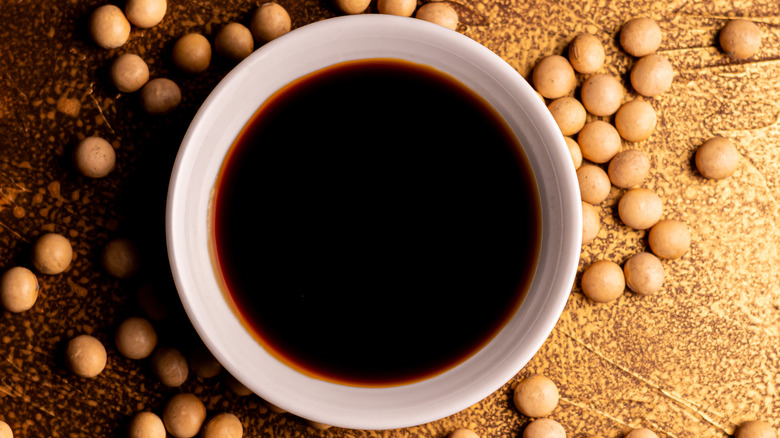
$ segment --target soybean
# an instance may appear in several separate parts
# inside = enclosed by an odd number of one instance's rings
[[[541,59],[534,68],[532,76],[532,81],[535,88],[540,94],[546,98],[553,99],[569,95],[574,89],[576,85],[576,79],[574,70],[567,59],[558,55],[550,55]]]
[[[157,344],[157,334],[152,324],[146,319],[139,317],[129,317],[119,324],[116,330],[115,337],[115,343],[118,351],[124,356],[131,359],[143,359],[149,356],[153,351]]]
[[[206,418],[206,409],[203,403],[198,397],[191,393],[179,393],[170,398],[164,407],[162,420],[169,434],[177,438],[189,438],[193,437],[199,433]]]
[[[178,39],[175,43],[172,50],[172,56],[174,64],[180,69],[186,73],[195,74],[203,72],[209,67],[211,59],[211,45],[206,37],[198,33],[188,33]]]
[[[182,98],[181,90],[175,82],[166,78],[156,78],[147,82],[141,90],[140,95],[141,104],[143,108],[148,114],[155,115],[161,115],[168,114],[180,105]]]
[[[127,53],[116,58],[110,69],[110,76],[113,84],[120,92],[127,93],[131,93],[137,91],[147,83],[150,77],[149,69],[147,63],[139,56],[135,54]]]
[[[136,414],[131,421],[128,427],[128,438],[166,438],[166,431],[162,419],[153,412],[145,411]]]
[[[561,132],[565,136],[570,136],[575,134],[580,131],[585,124],[587,115],[586,110],[580,101],[570,96],[566,96],[554,100],[548,105],[548,109],[555,120]]]
[[[70,340],[67,345],[65,353],[67,366],[73,373],[81,377],[88,378],[93,378],[100,374],[105,368],[107,361],[107,355],[106,350],[102,343],[96,338],[90,335],[82,334]]]
[[[94,42],[104,49],[111,49],[121,47],[129,38],[131,27],[129,22],[120,8],[111,4],[106,4],[95,9],[90,15],[88,22],[88,27],[89,33]]]
[[[40,287],[36,276],[32,271],[25,267],[21,266],[16,266],[5,271],[0,279],[0,303],[6,310],[16,313],[23,312],[32,308],[38,298]]]
[[[417,0],[378,0],[377,5],[378,11],[383,14],[397,15],[399,16],[412,17],[417,6]]]
[[[453,7],[446,3],[441,1],[434,1],[426,3],[420,7],[415,15],[415,18],[437,24],[451,30],[456,30],[458,25],[459,19],[458,13]]]
[[[534,421],[527,425],[523,432],[523,438],[566,438],[565,430],[562,425],[554,420],[546,418],[542,418]]]
[[[582,243],[583,245],[592,241],[598,234],[601,225],[600,216],[597,208],[586,202],[582,201],[582,220],[583,224]]]
[[[240,23],[232,22],[227,24],[219,30],[215,38],[214,44],[216,53],[226,59],[235,61],[239,61],[250,55],[254,49],[254,42],[253,35],[250,29]]]
[[[773,427],[767,422],[759,420],[753,420],[741,423],[737,428],[735,432],[734,438],[777,438],[777,434]]]
[[[631,142],[638,142],[649,138],[655,129],[657,122],[656,112],[650,103],[640,99],[636,99],[625,103],[619,108],[615,116],[615,127],[622,138]]]
[[[657,256],[664,259],[675,259],[683,256],[689,249],[691,241],[690,233],[686,224],[682,222],[674,220],[661,220],[652,227],[648,235],[648,242],[652,252]]]
[[[622,295],[625,289],[625,279],[623,271],[616,263],[606,260],[598,260],[590,265],[584,272],[581,279],[581,285],[583,294],[591,300],[598,303],[605,303],[613,301]]]
[[[634,292],[641,295],[653,295],[661,289],[664,281],[664,270],[663,265],[659,259],[651,253],[645,252],[640,252],[630,257],[624,265],[624,274],[627,286]]]
[[[607,171],[609,178],[613,185],[620,188],[630,188],[638,185],[642,183],[648,175],[650,167],[650,162],[648,156],[645,152],[638,150],[626,150],[620,152],[610,160]]]
[[[630,431],[624,438],[658,438],[658,435],[646,428],[640,428]]]
[[[605,171],[599,167],[591,164],[583,164],[577,171],[578,182],[582,201],[588,202],[593,205],[597,205],[604,201],[610,193],[611,185],[609,178]]]
[[[603,66],[605,59],[605,53],[603,45],[598,38],[591,34],[583,32],[578,34],[570,43],[568,47],[568,58],[573,68],[578,72],[584,74],[591,74],[596,72]]]
[[[624,89],[622,84],[612,75],[602,73],[589,76],[582,84],[580,92],[580,98],[585,109],[590,113],[597,116],[609,116],[613,114],[620,108],[624,94]]]
[[[725,24],[719,33],[719,42],[722,49],[729,57],[739,59],[751,57],[757,53],[761,45],[762,36],[759,28],[754,22],[742,19],[734,19]]]
[[[567,136],[568,137],[564,137],[566,143],[572,159],[575,169],[579,169],[582,164],[583,157],[579,146],[577,142],[572,138]]]
[[[619,151],[622,143],[620,135],[614,126],[609,123],[602,120],[594,120],[585,124],[578,134],[577,142],[585,159],[595,163],[605,163],[611,160]]]
[[[231,413],[219,413],[208,421],[203,428],[201,435],[202,438],[241,438],[243,435],[243,427],[241,422],[237,416]]]
[[[631,69],[630,77],[630,81],[635,91],[640,94],[647,97],[652,97],[661,94],[670,88],[674,77],[674,70],[671,64],[664,56],[656,54],[650,54],[638,60]]]
[[[112,145],[103,138],[95,136],[91,136],[80,141],[74,149],[72,159],[74,166],[79,173],[86,177],[95,179],[104,177],[111,173],[116,166],[116,154]]]
[[[167,0],[127,0],[125,7],[125,12],[128,19],[132,24],[140,28],[150,28],[160,23],[166,14],[167,8]]]
[[[559,399],[559,392],[554,382],[546,376],[535,374],[526,377],[521,380],[514,389],[513,398],[514,403],[519,412],[528,417],[544,417],[551,414],[553,410],[557,407]]]
[[[43,274],[48,274],[52,275],[64,272],[70,264],[73,256],[73,250],[70,242],[67,238],[60,234],[54,233],[48,233],[41,236],[34,244],[32,250],[32,263],[36,270]]]
[[[252,16],[250,26],[251,31],[255,39],[260,43],[264,43],[275,39],[287,33],[291,30],[291,19],[285,8],[275,2],[269,2],[263,4],[255,10]]]
[[[704,178],[717,179],[722,179],[731,176],[736,170],[739,164],[740,155],[733,143],[729,139],[721,137],[713,137],[704,142],[696,151],[695,160],[696,167]]]
[[[644,230],[649,228],[656,224],[661,218],[663,207],[663,203],[660,197],[654,192],[648,189],[642,188],[633,188],[624,193],[621,198],[618,205],[618,210],[619,216],[622,222],[629,227],[638,230]]]
[[[642,57],[656,52],[660,45],[662,40],[662,32],[656,21],[650,18],[644,17],[638,17],[628,20],[621,29],[619,38],[621,46],[628,54],[637,57]]]

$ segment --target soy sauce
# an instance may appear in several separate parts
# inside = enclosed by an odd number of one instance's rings
[[[500,115],[480,97],[452,77],[425,66],[390,58],[346,62],[318,71],[291,83],[264,102],[236,139],[219,173],[213,207],[213,233],[216,263],[228,296],[246,327],[269,352],[299,370],[321,379],[357,386],[391,386],[420,380],[448,370],[474,354],[494,337],[518,309],[533,278],[540,245],[540,208],[535,178],[521,146]]]

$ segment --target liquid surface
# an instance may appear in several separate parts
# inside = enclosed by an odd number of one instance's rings
[[[236,140],[220,173],[214,205],[214,234],[217,263],[229,295],[249,330],[271,353],[300,370],[323,379],[354,385],[387,386],[418,380],[444,371],[468,358],[490,340],[517,310],[531,281],[538,255],[541,231],[538,195],[530,167],[515,138],[494,110],[456,80],[426,67],[395,60],[368,60],[341,64],[309,75],[282,89],[261,107]]]

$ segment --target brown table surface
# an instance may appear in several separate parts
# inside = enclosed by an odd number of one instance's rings
[[[203,99],[232,65],[216,58],[207,72],[193,76],[176,71],[169,56],[175,38],[193,30],[212,39],[219,27],[232,20],[245,23],[259,3],[233,1],[171,1],[164,22],[148,30],[133,29],[128,44],[117,50],[99,49],[86,34],[86,18],[100,2],[55,0],[43,2],[1,0],[0,11],[0,269],[29,264],[30,246],[40,234],[54,230],[71,238],[75,252],[72,264],[64,274],[39,276],[42,289],[37,305],[23,314],[0,312],[0,417],[11,425],[17,437],[121,436],[132,413],[147,409],[160,413],[166,399],[180,391],[195,392],[211,412],[230,411],[241,417],[246,436],[303,437],[443,436],[457,427],[470,427],[484,437],[518,437],[529,420],[513,409],[511,388],[524,375],[541,372],[557,382],[562,399],[551,417],[562,423],[570,437],[621,436],[634,427],[648,427],[663,437],[717,437],[732,434],[736,425],[747,419],[762,419],[780,428],[780,235],[778,219],[780,188],[780,4],[776,0],[695,2],[687,1],[508,0],[456,2],[462,20],[458,31],[489,47],[528,78],[534,63],[543,55],[562,54],[573,35],[583,30],[600,37],[608,53],[604,71],[624,79],[634,60],[618,48],[617,33],[626,19],[641,15],[656,18],[665,34],[659,51],[670,59],[677,73],[671,90],[651,100],[659,116],[657,129],[649,140],[623,146],[645,150],[651,158],[651,173],[644,185],[662,195],[665,217],[682,220],[690,226],[693,243],[684,258],[664,262],[667,278],[661,293],[646,298],[627,292],[613,303],[596,305],[585,298],[576,284],[560,321],[540,351],[514,379],[475,406],[444,419],[416,427],[391,431],[319,430],[292,414],[272,412],[256,395],[240,397],[228,390],[222,377],[202,378],[192,374],[181,388],[164,388],[152,374],[148,360],[134,361],[120,356],[113,343],[114,328],[125,316],[144,315],[137,301],[137,290],[150,286],[168,301],[169,316],[156,322],[161,344],[175,346],[188,353],[198,342],[178,303],[168,269],[163,221],[165,197],[171,165],[186,127]],[[182,105],[170,116],[150,117],[140,109],[136,95],[117,93],[106,75],[111,60],[122,52],[139,53],[149,64],[152,77],[166,76],[178,82],[184,93]],[[623,227],[614,210],[622,191],[615,188],[600,208],[603,225],[596,240],[582,249],[581,269],[599,258],[621,263],[646,247],[646,233]],[[743,158],[734,176],[718,182],[702,179],[691,162],[696,147],[714,134],[732,139]],[[94,134],[109,139],[117,150],[118,169],[102,180],[88,180],[76,174],[68,158],[78,140]],[[92,333],[108,347],[108,365],[100,376],[86,381],[66,370],[62,353],[66,340],[80,333]],[[755,20],[764,36],[759,54],[742,62],[726,58],[717,45],[717,32],[731,16]],[[131,280],[116,280],[103,271],[98,257],[108,240],[121,236],[133,238],[142,253],[142,270]],[[327,0],[279,0],[290,12],[294,28],[338,14]],[[626,100],[636,95],[627,87]]]

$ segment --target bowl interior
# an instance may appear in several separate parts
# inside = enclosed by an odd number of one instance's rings
[[[169,255],[175,281],[186,312],[206,345],[229,372],[262,398],[304,418],[336,426],[359,429],[384,429],[405,427],[437,420],[473,405],[506,383],[531,359],[547,337],[560,316],[572,286],[579,258],[581,238],[580,198],[574,168],[562,135],[544,104],[529,85],[511,66],[485,47],[458,33],[418,19],[375,14],[333,18],[306,25],[261,47],[232,70],[213,91],[197,113],[183,141],[170,180],[166,225]],[[341,385],[309,377],[284,365],[262,348],[236,317],[224,298],[210,258],[209,210],[212,192],[223,158],[240,131],[265,99],[292,80],[338,62],[367,58],[395,58],[431,66],[451,75],[482,96],[501,114],[521,142],[535,175],[541,201],[542,241],[535,278],[521,307],[504,329],[477,354],[445,373],[420,382],[384,388],[368,388]]]

